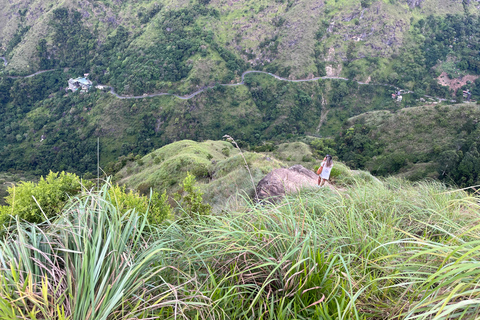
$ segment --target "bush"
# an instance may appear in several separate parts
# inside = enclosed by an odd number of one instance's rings
[[[6,225],[10,216],[16,216],[21,220],[33,223],[40,223],[48,219],[55,218],[62,210],[70,199],[74,196],[80,194],[82,188],[87,191],[93,182],[87,181],[83,181],[75,174],[62,172],[57,174],[52,172],[44,178],[42,176],[38,183],[28,182],[22,182],[17,186],[12,187],[7,189],[8,195],[6,199],[7,206],[0,206],[0,224]],[[171,209],[165,192],[161,195],[157,192],[151,192],[148,187],[142,186],[142,191],[151,196],[149,197],[116,185],[109,187],[108,194],[120,210],[129,210],[134,209],[139,212],[147,214],[150,223],[159,223],[166,219],[171,213]]]
[[[221,151],[223,155],[225,155],[227,157],[231,156],[230,155],[230,149],[227,147],[223,147]]]
[[[304,155],[302,158],[302,162],[312,162],[315,160],[309,155]]]
[[[39,223],[43,221],[47,218],[49,219],[55,216],[63,207],[70,198],[80,192],[82,188],[82,182],[78,176],[74,174],[64,172],[58,173],[50,172],[45,178],[41,177],[39,183],[29,182],[21,182],[19,185],[8,188],[8,195],[5,199],[7,206],[0,207],[0,223],[3,224],[7,221],[9,216],[18,216],[20,220],[23,220],[34,223]],[[87,188],[92,183],[85,182]]]
[[[193,168],[192,169],[192,174],[197,177],[205,177],[209,176],[209,172],[206,165],[204,164],[195,164]]]
[[[342,171],[336,167],[333,167],[331,170],[330,176],[331,178],[335,178],[340,176]]]
[[[155,191],[149,190],[150,196],[144,196],[139,193],[132,190],[127,190],[125,186],[113,185],[108,190],[108,194],[112,201],[120,211],[124,212],[125,211],[134,209],[143,214],[147,214],[148,221],[152,224],[159,224],[171,215],[172,210],[168,202],[168,198],[165,191],[162,195]],[[146,193],[144,184],[142,184],[142,191]]]
[[[211,205],[202,203],[203,199],[202,200],[203,193],[200,192],[197,187],[194,186],[195,182],[195,176],[188,172],[187,173],[187,177],[183,180],[182,185],[182,190],[175,194],[175,200],[177,200],[180,206],[181,211],[188,216],[193,217],[197,214],[201,215],[205,215],[210,214],[211,210]]]
[[[84,197],[77,198],[59,215],[58,219],[46,225],[40,225],[17,223],[9,234],[0,239],[2,251],[0,262],[0,319],[7,319],[128,319],[142,319],[151,318],[152,314],[164,314],[179,301],[171,292],[180,293],[185,304],[202,301],[193,296],[191,285],[173,286],[166,282],[158,282],[172,274],[161,262],[164,256],[170,256],[166,251],[165,243],[144,235],[156,228],[149,225],[144,215],[138,212],[120,210],[111,199],[112,194],[125,200],[132,199],[132,193],[125,193],[123,189],[105,184],[99,192],[90,192]],[[188,278],[181,282],[189,283],[192,278]]]

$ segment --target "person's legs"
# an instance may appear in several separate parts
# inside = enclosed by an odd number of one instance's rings
[[[318,178],[318,182],[317,183],[319,187],[321,183],[321,179],[322,180],[320,176]]]
[[[326,179],[321,178],[321,181],[319,185],[322,186],[324,186]]]

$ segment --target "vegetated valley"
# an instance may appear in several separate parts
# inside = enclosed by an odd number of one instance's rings
[[[292,0],[98,1],[16,0],[0,3],[0,268],[0,319],[467,319],[480,317],[478,234],[480,169],[480,79],[480,7],[476,1],[411,0]],[[317,188],[315,176],[292,190],[271,178],[291,166],[315,171],[326,154],[335,156],[328,186]],[[266,178],[282,196],[260,201],[258,183]]]

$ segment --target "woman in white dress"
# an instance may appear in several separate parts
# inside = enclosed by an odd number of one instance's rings
[[[327,180],[329,180],[331,170],[333,166],[333,163],[332,156],[328,155],[326,155],[321,164],[322,169],[319,175],[318,184],[320,187],[324,186]]]

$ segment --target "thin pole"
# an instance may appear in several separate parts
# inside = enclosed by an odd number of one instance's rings
[[[99,155],[99,137],[97,137],[97,190],[99,190],[99,174],[100,170],[99,163],[100,156]]]

